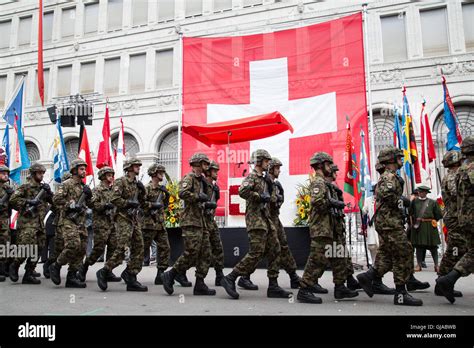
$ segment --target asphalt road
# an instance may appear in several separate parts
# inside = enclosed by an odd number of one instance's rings
[[[137,278],[150,289],[145,293],[127,292],[124,283],[109,283],[108,291],[102,292],[97,286],[95,273],[103,264],[99,263],[89,269],[86,289],[64,289],[66,266],[62,270],[62,286],[56,286],[49,280],[41,278],[42,285],[21,285],[21,278],[24,270],[20,269],[20,281],[14,284],[9,280],[0,284],[0,310],[3,315],[175,315],[358,315],[474,315],[474,284],[472,276],[459,279],[456,289],[463,291],[464,297],[458,299],[453,306],[443,297],[435,296],[433,292],[436,276],[434,272],[425,270],[416,274],[417,279],[430,282],[431,288],[413,294],[425,303],[422,307],[393,306],[393,296],[376,295],[371,299],[362,291],[356,299],[338,301],[333,298],[332,272],[325,272],[319,284],[329,289],[329,294],[321,295],[324,303],[317,305],[302,304],[292,299],[270,299],[266,297],[267,280],[265,270],[259,269],[251,278],[259,287],[258,291],[239,290],[240,300],[231,300],[222,288],[218,287],[216,297],[192,296],[192,288],[183,288],[177,285],[172,296],[167,295],[161,286],[155,286],[153,283],[156,272],[154,265],[144,268]],[[289,288],[289,279],[285,272],[281,270],[279,282],[282,287]],[[393,286],[392,274],[388,273],[383,279],[388,286]],[[206,281],[209,286],[214,284],[214,273],[211,269]],[[189,279],[194,282],[194,269],[187,272]],[[126,265],[122,265],[114,271],[118,276]],[[36,269],[41,270],[42,264]],[[231,270],[224,270],[226,274]],[[293,290],[295,297],[297,290]]]

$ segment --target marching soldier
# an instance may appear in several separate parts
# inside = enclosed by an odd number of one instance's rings
[[[48,203],[52,203],[52,198],[53,194],[50,187],[47,183],[42,183],[46,168],[42,165],[38,163],[33,163],[29,169],[30,174],[25,184],[20,185],[14,194],[10,197],[10,204],[12,208],[18,211],[17,229],[19,232],[18,245],[22,245],[35,246],[40,252],[45,244],[46,237],[45,232],[44,219],[49,208]],[[34,278],[33,273],[38,260],[33,261],[30,257],[26,263],[24,276],[22,280],[22,284],[40,284],[41,280]],[[9,266],[10,279],[14,282],[18,281],[18,269],[27,257],[17,257]]]
[[[210,241],[212,257],[211,260],[211,264],[214,268],[216,273],[215,286],[220,286],[220,282],[223,277],[224,259],[224,253],[220,235],[219,229],[215,220],[215,209],[206,209],[206,225],[209,232]],[[220,197],[220,189],[216,182],[218,178],[219,164],[212,160],[210,163],[209,169],[205,172],[206,179],[208,186],[208,191],[207,193],[211,202],[217,203]]]
[[[170,253],[170,247],[168,238],[168,234],[165,228],[164,221],[164,207],[168,207],[170,195],[165,186],[159,184],[164,180],[165,166],[155,163],[148,168],[148,174],[151,178],[151,182],[146,187],[146,192],[143,229],[144,251],[149,251],[153,240],[156,242],[157,250],[157,274],[154,283],[156,285],[162,285],[161,275],[165,272],[169,265]]]
[[[204,283],[204,279],[207,275],[211,260],[211,249],[209,237],[209,233],[206,228],[205,215],[205,209],[216,209],[216,203],[210,201],[210,196],[206,194],[207,184],[202,174],[209,169],[210,161],[206,155],[201,153],[196,153],[190,158],[189,163],[192,168],[192,172],[184,176],[179,185],[179,196],[184,202],[184,206],[181,212],[180,227],[181,225],[184,241],[184,252],[175,263],[170,271],[163,273],[162,278],[164,289],[170,295],[174,292],[173,285],[175,279],[178,274],[183,274],[191,267],[196,266],[196,280],[193,292],[194,295],[208,295],[212,296],[216,294],[215,290],[210,288]]]
[[[444,177],[441,184],[442,197],[445,205],[443,220],[448,230],[447,248],[442,258],[438,274],[439,277],[447,275],[466,252],[466,240],[462,232],[459,227],[457,216],[457,199],[456,176],[462,160],[460,151],[450,150],[444,156],[442,162],[443,166],[449,170]],[[453,297],[462,297],[462,292],[453,289]],[[436,296],[442,296],[437,283],[434,290]]]
[[[78,277],[81,282],[85,282],[87,272],[90,266],[95,264],[99,258],[104,252],[107,246],[107,253],[109,257],[113,254],[116,248],[117,240],[117,232],[114,225],[116,208],[111,202],[113,185],[115,172],[113,168],[105,166],[99,170],[98,175],[100,183],[92,192],[93,228],[94,233],[93,244],[93,248],[90,254],[79,268]],[[110,271],[107,276],[107,281],[116,282],[120,282],[121,278],[116,276]]]
[[[86,173],[87,163],[81,159],[75,159],[71,164],[70,172],[73,176],[61,184],[53,197],[53,203],[60,214],[58,225],[64,240],[64,248],[60,253],[56,252],[58,256],[55,262],[49,267],[50,277],[54,284],[59,285],[61,281],[60,272],[62,265],[69,264],[65,287],[69,288],[85,288],[86,284],[78,279],[76,274],[86,253],[87,241],[87,232],[85,226],[86,211],[87,207],[91,205],[92,192],[88,185],[84,184],[82,180],[86,178]]]
[[[4,165],[0,165],[0,245],[6,245],[10,240],[10,231],[9,227],[10,223],[10,215],[9,200],[14,191],[9,184],[9,168]],[[0,282],[4,282],[7,276],[9,276],[8,271],[6,268],[6,259],[1,257],[0,258]]]
[[[459,169],[456,178],[457,206],[457,213],[459,229],[463,231],[467,244],[467,251],[455,265],[453,269],[446,275],[439,277],[436,281],[439,292],[447,298],[451,303],[455,303],[454,286],[457,280],[461,277],[465,277],[474,272],[474,136],[469,136],[462,141],[461,148],[461,153],[467,158]]]
[[[378,158],[379,162],[385,165],[385,170],[381,176],[377,185],[375,226],[377,231],[383,240],[380,249],[385,257],[382,258],[378,256],[375,262],[375,266],[364,273],[357,275],[358,282],[370,298],[374,293],[372,283],[377,277],[381,277],[392,269],[394,276],[394,282],[396,286],[396,293],[394,297],[394,305],[422,306],[422,301],[414,298],[407,292],[406,285],[412,273],[413,267],[413,249],[407,238],[404,225],[405,223],[401,208],[409,205],[409,199],[403,196],[403,179],[395,172],[402,167],[403,152],[395,147],[389,147],[380,151]]]
[[[53,264],[56,260],[58,255],[61,253],[64,248],[64,238],[59,225],[60,210],[58,210],[53,202],[50,208],[53,215],[54,213],[52,224],[54,228],[54,246],[52,252],[49,256],[48,260],[43,264],[43,275],[46,279],[50,279],[49,266]],[[61,180],[61,184],[73,176],[68,172],[63,174]]]
[[[345,251],[342,240],[341,229],[336,227],[338,223],[335,219],[335,212],[344,208],[345,205],[343,201],[339,201],[333,188],[326,183],[326,177],[331,177],[333,172],[332,170],[333,160],[331,156],[324,152],[318,152],[313,155],[310,160],[310,164],[315,172],[315,178],[310,182],[311,202],[311,209],[309,215],[309,220],[311,243],[310,252],[301,283],[301,287],[298,293],[297,298],[299,302],[316,304],[322,303],[322,299],[314,295],[315,291],[314,286],[317,280],[323,273],[329,261],[333,274],[333,281],[335,285],[334,292],[335,299],[352,298],[359,295],[356,291],[348,289],[344,284],[346,280],[346,258],[334,255],[327,257],[327,247],[330,246],[333,254],[342,247]]]
[[[238,276],[249,276],[256,268],[258,264],[263,258],[267,258],[268,264],[268,269],[267,273],[269,280],[269,285],[267,291],[267,297],[274,298],[288,298],[293,294],[279,287],[277,279],[279,274],[280,262],[279,258],[280,248],[277,232],[271,221],[269,209],[269,204],[271,200],[271,193],[269,192],[272,188],[265,179],[264,172],[268,172],[269,164],[272,159],[270,155],[266,150],[258,149],[252,153],[250,163],[254,164],[255,168],[244,180],[239,189],[239,196],[246,200],[246,225],[249,237],[249,251],[230,273],[221,280],[221,284],[231,298],[238,299],[239,295],[235,287],[235,281]]]
[[[108,258],[103,268],[96,272],[98,285],[101,290],[105,291],[107,288],[108,277],[117,266],[121,265],[125,257],[125,250],[130,247],[130,257],[126,269],[122,272],[121,277],[127,285],[127,291],[148,291],[148,288],[137,281],[137,274],[141,271],[144,257],[144,250],[143,237],[141,229],[141,214],[145,201],[146,190],[142,182],[137,177],[143,162],[133,156],[125,161],[123,167],[124,175],[114,181],[110,202],[118,209],[115,217],[117,233],[117,246],[112,256]]]

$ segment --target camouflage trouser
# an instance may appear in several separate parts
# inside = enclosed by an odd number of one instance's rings
[[[334,240],[329,237],[312,237],[311,240],[309,256],[303,273],[302,282],[306,288],[313,286],[322,275],[329,262],[333,275],[333,281],[336,286],[344,283],[346,279],[346,257],[326,257],[327,246],[331,246],[332,250],[335,241],[337,250],[343,247],[343,245],[340,240]]]
[[[344,248],[348,250],[350,257],[349,255],[346,259],[345,257],[345,268],[346,278],[353,275],[354,273],[354,271],[351,254],[352,256],[352,250],[350,248],[350,244],[348,249],[347,242],[347,241],[345,233],[344,232],[341,236],[340,242],[344,245]]]
[[[442,276],[448,274],[467,251],[467,247],[465,238],[460,235],[458,231],[454,231],[453,234],[450,229],[448,233],[448,238],[447,247],[440,264],[438,275]]]
[[[392,270],[393,271],[394,281],[395,285],[405,285],[413,272],[413,248],[411,244],[408,240],[404,229],[394,230],[384,231],[382,236],[383,240],[380,244],[379,249],[375,263],[374,268],[379,276],[382,277],[386,273]]]
[[[25,260],[27,260],[25,268],[26,271],[33,271],[35,268],[39,259],[40,253],[45,244],[46,237],[44,230],[36,228],[25,227],[20,230],[17,242],[18,252],[24,248],[23,251],[24,253],[28,248],[28,252],[32,252],[31,248],[36,248],[36,252],[37,256],[35,261],[29,257],[24,256],[15,258],[14,262],[20,266]]]
[[[0,230],[0,245],[7,245],[8,242],[10,242],[10,231],[7,229],[4,229]],[[8,260],[0,255],[0,262],[5,262]]]
[[[237,265],[235,266],[233,271],[240,275],[250,275],[255,271],[258,264],[262,259],[267,258],[267,274],[268,278],[277,278],[279,273],[280,263],[279,257],[280,251],[280,245],[276,230],[273,226],[269,226],[267,230],[262,229],[248,230],[249,242],[249,251]]]
[[[64,247],[64,237],[62,232],[62,228],[60,226],[56,226],[55,228],[54,243],[54,247],[53,251],[50,255],[48,262],[52,263],[56,261],[59,254],[63,251]]]
[[[178,271],[178,273],[184,273],[191,267],[196,266],[196,272],[195,274],[197,278],[205,278],[208,272],[211,260],[211,249],[209,237],[209,232],[201,227],[188,226],[186,227],[182,227],[182,231],[184,242],[184,252],[178,259],[173,266],[174,269]]]
[[[60,265],[70,264],[69,265],[68,271],[77,271],[82,262],[83,259],[86,254],[87,242],[88,235],[86,230],[84,226],[81,226],[70,223],[61,225],[61,229],[62,235],[64,239],[64,248],[59,254],[56,262]]]
[[[211,261],[211,265],[217,270],[222,270],[224,267],[224,252],[221,240],[220,235],[219,229],[213,226],[209,230],[209,234],[211,249],[212,256]]]
[[[474,273],[474,232],[470,231],[466,236],[466,240],[467,250],[460,260],[458,261],[454,267],[455,270],[461,273],[462,276],[467,276],[470,274]]]
[[[281,221],[277,219],[279,221],[274,221],[274,224],[277,231],[277,234],[280,246],[280,256],[279,254],[280,261],[280,265],[288,274],[292,273],[296,271],[297,267],[295,260],[289,248],[285,231]]]
[[[95,264],[100,257],[104,252],[107,245],[107,252],[111,255],[113,254],[116,248],[117,242],[117,234],[114,225],[106,227],[103,226],[94,228],[93,248],[90,254],[86,259],[85,262],[91,265]]]
[[[128,247],[130,248],[130,257],[127,266],[128,271],[132,274],[136,275],[141,271],[144,258],[144,248],[143,237],[141,227],[138,222],[133,222],[119,215],[117,218],[115,227],[117,232],[117,246],[112,256],[107,261],[104,267],[111,271],[118,266],[121,265],[125,257],[125,252]]]
[[[144,252],[150,249],[153,239],[156,243],[157,249],[157,269],[164,271],[168,268],[169,264],[170,254],[170,246],[168,238],[168,234],[166,230],[143,229]]]

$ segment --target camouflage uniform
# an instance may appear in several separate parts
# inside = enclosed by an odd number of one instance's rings
[[[444,177],[441,186],[442,196],[445,206],[443,220],[448,230],[448,238],[446,251],[442,258],[438,274],[441,276],[449,273],[455,265],[467,251],[466,244],[466,240],[461,231],[458,224],[457,211],[457,199],[456,176],[459,168],[448,168],[448,172]],[[460,162],[460,155],[458,151],[453,151],[453,153],[449,155],[459,156],[459,159],[455,162]],[[444,166],[448,167],[449,164]]]
[[[336,243],[336,247],[340,248],[342,236],[339,236],[340,230],[336,226],[336,222],[330,212],[330,207],[329,196],[335,196],[335,192],[331,192],[330,186],[326,185],[326,182],[323,176],[317,173],[311,182],[309,189],[311,193],[311,206],[308,223],[309,223],[311,243],[310,246],[310,254],[304,272],[302,279],[302,287],[311,287],[315,285],[318,279],[323,273],[329,261],[333,274],[333,281],[335,285],[340,285],[344,284],[346,277],[345,271],[346,263],[345,259],[339,257],[329,258],[325,255],[327,245],[333,246],[333,242]]]
[[[215,220],[215,209],[206,209],[205,214],[205,227],[209,234],[212,257],[211,258],[211,266],[218,270],[223,270],[224,266],[224,253],[222,243],[218,226]],[[216,184],[209,184],[208,182],[206,194],[210,197],[213,202],[217,203],[220,197],[219,188]]]
[[[25,184],[20,185],[14,194],[10,197],[10,204],[12,208],[18,211],[17,229],[19,233],[17,245],[21,245],[36,246],[40,253],[45,244],[46,237],[45,232],[44,219],[49,208],[48,202],[52,203],[51,191],[45,194],[35,209],[29,209],[28,201],[34,200],[43,187],[41,183],[36,182],[30,175]],[[25,268],[26,272],[33,272],[36,266],[38,260],[34,261],[28,258]],[[26,257],[19,257],[14,260],[14,264],[17,266],[21,265]]]
[[[158,258],[157,263],[157,269],[163,271],[167,269],[169,265],[170,253],[170,247],[168,238],[168,234],[165,228],[164,222],[165,217],[164,208],[168,206],[169,198],[169,194],[165,186],[154,186],[151,181],[146,187],[146,192],[144,214],[143,228],[144,250],[149,250],[153,240],[156,242],[157,248],[157,254]],[[156,202],[158,198],[160,198],[158,203],[162,203],[164,205],[159,209],[152,209],[152,205]]]
[[[116,248],[113,254],[107,261],[104,267],[107,271],[111,271],[122,263],[125,257],[125,250],[130,247],[130,258],[127,264],[128,273],[132,275],[137,275],[141,270],[144,257],[144,250],[143,237],[141,229],[141,219],[138,214],[130,215],[133,211],[138,212],[139,208],[136,210],[129,208],[127,201],[132,200],[137,196],[140,207],[143,207],[145,202],[145,192],[140,191],[138,180],[130,178],[127,173],[122,177],[116,179],[113,185],[112,192],[111,203],[117,207],[116,221],[117,239],[117,243]]]
[[[10,241],[10,231],[9,227],[10,223],[10,217],[9,198],[13,191],[13,190],[8,183],[0,183],[0,200],[4,200],[2,199],[5,198],[4,204],[0,205],[0,245],[7,245]],[[0,258],[0,277],[7,275],[6,262],[6,258]],[[7,167],[2,166],[0,169],[3,169],[4,171],[8,171]]]
[[[209,236],[209,232],[206,228],[203,204],[198,198],[199,192],[206,193],[207,187],[203,177],[190,172],[179,182],[179,197],[185,202],[181,212],[180,226],[182,230],[184,241],[184,252],[175,263],[173,267],[179,274],[183,274],[191,267],[196,266],[196,278],[205,278],[208,272],[211,260],[211,249]]]
[[[78,270],[86,253],[87,241],[88,235],[85,227],[86,211],[86,206],[91,206],[91,197],[84,193],[85,185],[80,178],[76,176],[67,180],[59,186],[53,198],[53,203],[59,212],[58,228],[59,228],[64,240],[64,247],[57,257],[57,264],[61,266],[69,263],[69,272],[74,272]],[[78,211],[75,219],[71,218],[75,212],[71,212],[70,205],[72,203],[78,204],[83,193],[85,197],[85,202],[82,210]]]

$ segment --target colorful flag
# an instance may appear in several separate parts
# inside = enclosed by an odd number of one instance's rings
[[[61,183],[62,175],[69,170],[69,166],[65,144],[62,132],[61,124],[60,119],[61,119],[59,114],[56,123],[56,135],[53,144],[53,163],[54,179],[57,183]]]
[[[402,136],[401,129],[399,112],[397,107],[394,107],[394,147],[401,149],[402,140]]]
[[[44,78],[43,55],[43,0],[39,0],[39,5],[38,28],[38,66],[37,73],[38,91],[40,98],[42,107],[44,104]]]
[[[444,119],[445,123],[449,130],[447,136],[447,140],[446,147],[447,151],[454,150],[460,150],[460,145],[462,142],[462,138],[459,127],[459,123],[447,86],[446,78],[442,75],[442,80],[444,95]]]
[[[123,166],[125,158],[125,154],[124,133],[124,126],[122,118],[120,118],[120,122],[121,126],[120,131],[118,137],[116,152],[116,159],[115,157],[116,168],[115,177],[118,177],[123,176]]]
[[[2,143],[3,151],[4,151],[3,164],[8,167],[9,167],[9,156],[10,158],[9,149],[10,140],[9,135],[9,126],[7,122]]]
[[[344,155],[345,162],[344,191],[350,195],[354,197],[355,205],[357,205],[359,200],[358,187],[358,176],[359,170],[357,166],[357,161],[355,152],[354,145],[351,134],[351,129],[350,122],[347,123],[346,147],[345,156]]]
[[[86,172],[86,176],[92,176],[94,175],[91,156],[88,139],[86,128],[84,125],[81,125],[81,138],[80,136],[81,141],[78,154],[78,158],[80,158],[86,162],[87,164]],[[85,184],[88,178],[84,178],[83,181]]]
[[[360,191],[359,208],[361,209],[363,208],[365,199],[370,197],[373,195],[372,190],[371,175],[370,175],[368,159],[365,143],[365,135],[362,129],[360,133],[361,139],[360,166],[360,176],[359,185]]]
[[[407,98],[406,93],[406,89],[407,88],[403,87],[403,101],[402,118],[404,134],[405,141],[404,142],[404,147],[402,147],[404,152],[405,168],[407,170],[407,174],[410,173],[409,176],[411,180],[411,170],[413,169],[415,183],[421,183],[421,176],[419,164],[418,159],[418,154],[415,135],[414,136],[414,132],[411,115]]]
[[[102,139],[100,142],[98,152],[97,154],[96,167],[100,169],[105,166],[111,167],[115,169],[115,163],[113,154],[111,138],[110,133],[110,122],[108,104],[106,104],[104,121],[102,131]]]

